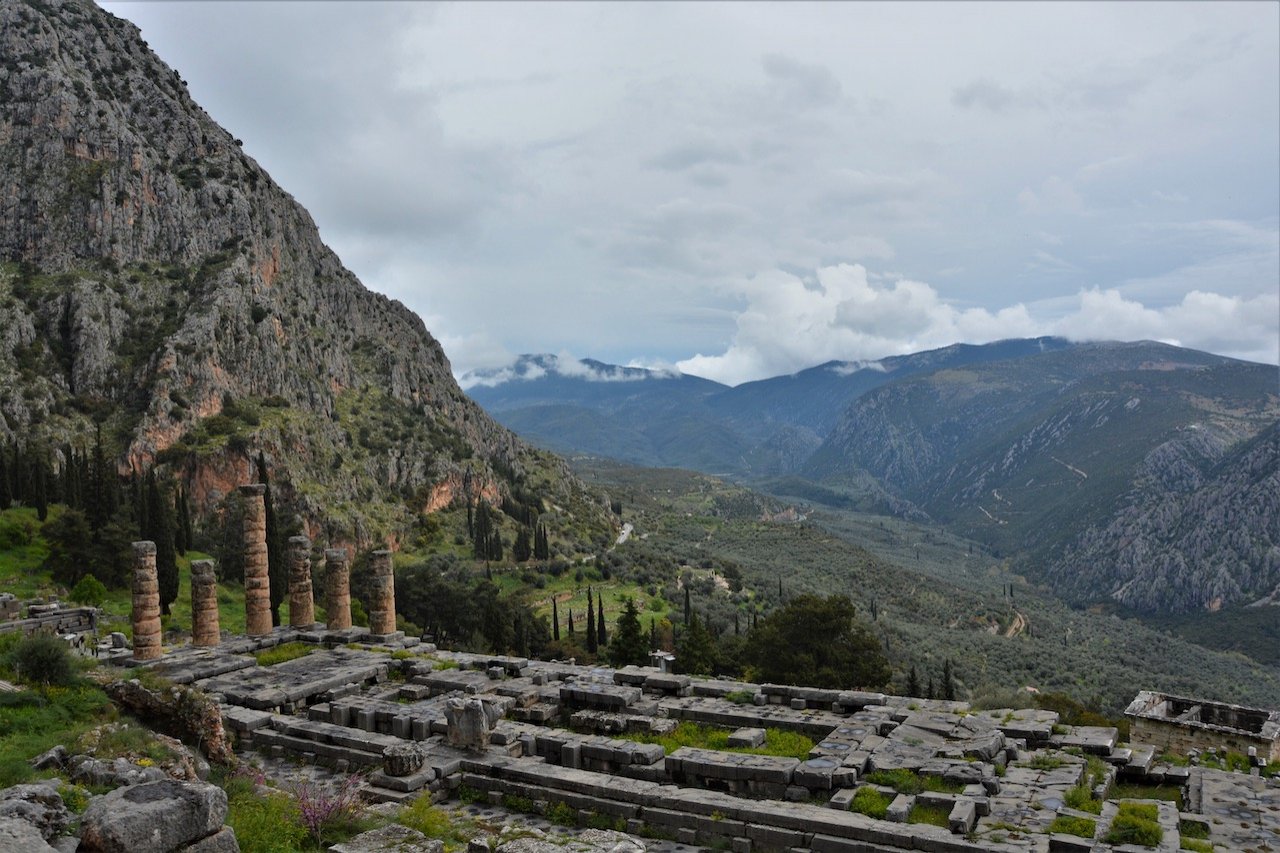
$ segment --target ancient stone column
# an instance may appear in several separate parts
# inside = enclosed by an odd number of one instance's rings
[[[159,658],[162,654],[159,591],[156,563],[156,544],[150,541],[133,542],[134,568],[132,587],[132,616],[134,659],[139,660],[151,660]]]
[[[311,572],[310,548],[311,544],[308,536],[300,536],[289,537],[288,544],[290,626],[300,628],[311,628],[315,623]]]
[[[266,519],[264,493],[266,488],[265,484],[253,484],[239,487],[244,500],[243,532],[244,536],[244,582],[246,617],[246,635],[251,636],[262,636],[272,634],[272,617],[270,607],[270,585],[266,538]]]
[[[391,552],[387,550],[373,551],[371,558],[372,575],[371,590],[372,599],[369,612],[370,632],[377,635],[386,635],[394,633],[396,628],[394,589],[394,581],[391,557]]]
[[[193,560],[191,564],[192,626],[192,646],[217,646],[220,642],[219,614],[215,571],[215,564],[213,560]]]
[[[352,627],[351,615],[349,581],[349,559],[346,549],[327,549],[325,553],[326,565],[325,587],[326,599],[327,627],[331,630],[342,630]]]

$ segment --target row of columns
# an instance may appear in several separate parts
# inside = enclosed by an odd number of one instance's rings
[[[247,636],[264,636],[273,632],[266,538],[265,485],[255,484],[239,487],[245,503],[243,528],[244,580]],[[155,543],[147,541],[133,543],[134,561],[132,614],[135,660],[153,660],[161,655],[161,626]],[[198,560],[191,563],[192,645],[215,646],[220,642],[219,618],[214,561]],[[290,537],[287,551],[290,627],[314,628],[314,603],[311,579],[310,539],[305,536]],[[351,618],[348,553],[343,549],[325,550],[326,627],[330,630],[345,630],[352,626]],[[372,599],[370,610],[370,634],[389,635],[395,632],[394,580],[390,550],[378,550],[371,555]]]

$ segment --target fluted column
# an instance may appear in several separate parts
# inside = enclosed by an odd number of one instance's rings
[[[214,560],[196,560],[191,562],[192,646],[217,646],[221,640]]]
[[[151,660],[159,658],[162,654],[159,591],[156,562],[156,544],[151,541],[132,542],[134,557],[134,567],[132,583],[132,618],[134,659],[139,660]]]
[[[331,630],[342,630],[352,627],[351,615],[349,581],[349,558],[346,549],[326,549],[325,554],[326,565],[325,592],[327,627]]]
[[[270,582],[266,539],[265,484],[253,484],[241,486],[240,491],[244,499],[243,533],[244,537],[244,582],[246,617],[246,635],[251,636],[262,636],[271,634],[273,626],[270,605]]]
[[[372,581],[371,586],[370,633],[378,635],[388,635],[396,632],[396,620],[394,590],[394,580],[390,550],[379,550],[372,553],[371,558]]]
[[[311,628],[314,624],[314,603],[312,586],[310,553],[311,543],[308,537],[300,535],[289,538],[288,543],[290,626],[297,628]]]

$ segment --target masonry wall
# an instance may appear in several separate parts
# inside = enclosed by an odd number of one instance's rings
[[[1249,746],[1256,747],[1259,756],[1266,757],[1268,761],[1280,761],[1280,741],[1270,741],[1260,737],[1251,737],[1244,733],[1227,732],[1210,727],[1152,719],[1145,717],[1132,717],[1130,739],[1134,742],[1154,745],[1168,752],[1184,755],[1191,749],[1204,750],[1210,747],[1247,754]]]

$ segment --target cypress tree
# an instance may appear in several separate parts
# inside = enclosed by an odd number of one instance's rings
[[[7,465],[4,458],[4,454],[0,452],[0,511],[8,509],[13,502],[13,496],[10,484],[10,478]]]
[[[943,676],[943,683],[942,687],[943,691],[943,698],[950,701],[955,700],[956,694],[951,662],[949,658],[944,661]]]
[[[586,636],[586,648],[589,653],[595,653],[598,648],[598,640],[592,590],[589,585],[588,590],[587,621]]]
[[[46,461],[42,456],[36,464],[35,479],[34,500],[38,520],[42,522],[48,518],[48,466]],[[4,506],[0,502],[0,507]]]
[[[266,537],[270,594],[270,605],[273,625],[277,626],[281,623],[279,609],[284,599],[287,585],[287,572],[282,537],[275,511],[264,454],[260,451],[257,458],[256,464],[259,481],[266,486],[264,497]]]
[[[170,605],[177,599],[179,582],[174,543],[174,529],[173,518],[166,495],[161,490],[154,472],[150,471],[148,475],[147,492],[148,514],[150,526],[146,538],[154,542],[156,547],[156,563],[161,613],[167,616],[170,612]]]
[[[181,488],[179,485],[175,490],[175,507],[174,546],[178,555],[185,556],[187,550],[186,529],[184,522],[184,500]]]
[[[908,696],[918,698],[920,694],[920,685],[917,671],[914,664],[909,671],[906,690]]]
[[[513,559],[518,563],[528,562],[532,553],[532,548],[527,527],[521,526],[519,530],[514,544],[512,552]]]
[[[558,603],[555,597],[553,595],[553,620],[552,624],[553,632],[553,640],[558,641],[561,639],[560,634],[560,627],[558,613]]]
[[[573,637],[575,634],[575,623],[572,609],[568,609],[568,620],[567,624],[569,637]]]
[[[622,612],[617,621],[613,642],[609,649],[610,660],[616,666],[624,666],[628,664],[642,665],[647,663],[648,654],[643,635],[638,611],[633,600],[629,597],[624,600]]]
[[[689,627],[691,620],[691,599],[689,586],[687,584],[684,588],[684,601],[683,620],[685,627]]]
[[[608,643],[605,619],[603,608],[603,593],[597,597],[597,606],[598,610],[596,623],[598,632],[597,643],[598,648],[602,648],[607,647]]]

